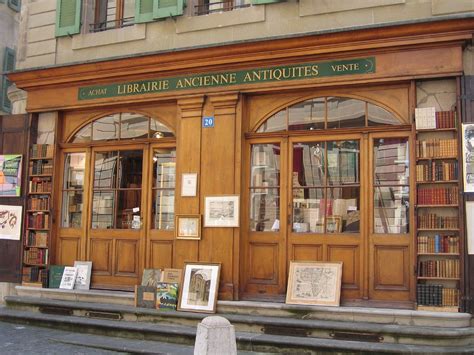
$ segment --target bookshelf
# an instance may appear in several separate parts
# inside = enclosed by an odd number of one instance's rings
[[[29,151],[28,166],[28,188],[25,237],[24,238],[22,284],[27,285],[41,287],[47,287],[49,261],[50,261],[49,249],[51,245],[52,215],[52,208],[54,152],[54,145],[50,144],[32,144]]]
[[[416,153],[416,237],[417,263],[417,304],[419,310],[459,312],[460,284],[462,269],[460,230],[460,188],[458,150],[458,127],[456,111],[441,111],[435,112],[434,108],[416,109],[415,115],[416,131],[415,149]]]

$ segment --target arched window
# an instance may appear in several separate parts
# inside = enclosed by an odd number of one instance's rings
[[[88,124],[79,130],[71,139],[71,143],[83,143],[93,141],[106,141],[145,138],[153,138],[174,137],[173,132],[166,126],[160,122],[152,118],[136,113],[118,113],[102,117]]]
[[[397,125],[401,124],[400,120],[392,113],[381,107],[366,101],[345,97],[321,97],[308,100],[289,106],[270,117],[257,129],[257,133],[271,132],[305,130],[318,130],[340,128],[355,128],[385,125]]]

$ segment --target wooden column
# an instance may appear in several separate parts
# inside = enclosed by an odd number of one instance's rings
[[[177,104],[179,108],[180,118],[177,127],[177,160],[176,183],[176,203],[175,214],[197,214],[201,213],[200,209],[199,186],[203,180],[201,174],[201,122],[204,100],[204,95],[199,95],[178,100]],[[185,261],[199,261],[199,241],[191,240],[175,240],[173,263],[173,267],[182,268]],[[181,197],[181,177],[183,173],[198,173],[198,191],[196,197]]]

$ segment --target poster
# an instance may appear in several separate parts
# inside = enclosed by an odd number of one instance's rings
[[[22,155],[0,155],[0,196],[5,197],[16,197],[20,196],[21,181],[21,177]]]
[[[20,240],[22,220],[22,206],[0,205],[0,239],[16,240]]]
[[[467,246],[468,254],[470,255],[474,255],[474,201],[466,201],[466,226],[467,242]]]
[[[464,177],[464,192],[474,192],[474,124],[462,124],[462,158]]]

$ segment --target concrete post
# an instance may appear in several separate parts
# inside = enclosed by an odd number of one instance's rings
[[[198,324],[194,350],[194,355],[220,355],[224,354],[229,355],[233,355],[237,354],[235,331],[234,326],[225,318],[218,316],[211,316],[204,319]]]

